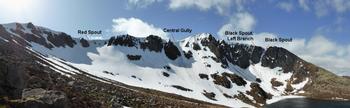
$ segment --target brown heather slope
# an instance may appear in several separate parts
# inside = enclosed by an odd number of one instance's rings
[[[317,71],[313,72],[311,76],[312,82],[309,82],[306,86],[305,84],[304,90],[307,91],[303,94],[300,94],[311,98],[320,99],[332,99],[337,98],[350,99],[350,79],[345,77],[338,76],[329,71],[311,64],[309,64],[313,67],[317,67]]]

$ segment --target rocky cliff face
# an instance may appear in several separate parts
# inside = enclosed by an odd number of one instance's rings
[[[42,107],[111,107],[126,106],[139,107],[143,106],[154,107],[223,107],[227,106],[250,107],[261,107],[269,100],[277,96],[294,95],[301,95],[318,99],[350,99],[350,79],[337,76],[300,58],[296,55],[281,47],[274,47],[264,48],[257,46],[242,44],[229,44],[224,41],[215,39],[211,34],[201,34],[187,38],[183,40],[174,42],[164,40],[157,36],[152,35],[145,38],[138,38],[128,35],[113,37],[107,40],[93,41],[74,38],[65,33],[53,31],[30,23],[24,24],[14,23],[0,26],[0,105],[19,107],[37,106]],[[76,63],[60,53],[72,55],[78,59],[89,58],[87,63]]]

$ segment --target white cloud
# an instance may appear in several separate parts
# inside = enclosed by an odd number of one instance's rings
[[[113,19],[113,32],[119,34],[128,34],[137,37],[146,37],[150,35],[155,35],[159,36],[164,39],[169,39],[167,33],[163,32],[164,31],[160,28],[153,27],[155,26],[153,25],[148,23],[136,18],[128,18],[130,19],[123,18],[119,18],[117,19]]]
[[[244,11],[245,9],[245,5],[251,2],[253,2],[256,0],[170,0],[169,7],[170,9],[175,10],[190,8],[196,8],[203,11],[206,11],[210,9],[216,9],[218,12],[219,13],[223,15],[230,15],[232,11]],[[233,7],[235,8],[230,8]]]
[[[216,8],[219,13],[224,13],[225,10],[229,8],[231,4],[231,0],[170,0],[169,8],[173,10],[176,10],[186,8],[190,8],[194,7],[204,11],[208,10],[212,8]]]
[[[344,13],[345,12],[350,11],[350,1],[348,0],[317,0],[310,2],[307,0],[299,0],[298,2],[300,7],[306,11],[310,11],[310,10],[314,11],[317,16],[320,17],[328,15],[330,12],[334,12],[338,14]]]
[[[227,31],[250,31],[254,28],[256,23],[256,18],[255,20],[254,16],[247,12],[238,12],[240,13],[236,13],[233,17],[232,16],[229,22],[221,27],[218,33],[218,35],[222,37],[224,36],[224,32]]]
[[[253,2],[256,0],[169,0],[168,8],[172,10],[178,10],[191,8],[198,9],[202,11],[207,11],[211,9],[213,9],[217,10],[218,13],[222,15],[230,15],[232,11],[244,11],[244,5],[251,2]],[[158,3],[164,1],[162,0],[128,0],[128,7],[132,7],[132,6],[136,7],[140,7],[143,8],[148,6],[154,3]],[[230,7],[234,6],[235,8],[233,9]]]
[[[293,9],[294,8],[292,3],[288,2],[281,2],[277,4],[278,7],[288,12],[292,11]]]
[[[310,9],[308,5],[308,1],[306,0],[298,0],[298,2],[301,8],[302,8],[307,11],[311,10]]]
[[[159,2],[163,0],[128,0],[128,6],[133,6],[137,7],[144,8],[154,3],[155,2]]]
[[[331,0],[334,2],[332,4],[334,8],[335,8],[337,12],[342,13],[348,10],[350,10],[350,1],[348,0]]]

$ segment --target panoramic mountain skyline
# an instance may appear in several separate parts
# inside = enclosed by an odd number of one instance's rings
[[[222,35],[225,30],[237,30],[250,31],[254,32],[255,44],[261,46],[268,46],[275,45],[284,47],[303,58],[304,59],[328,69],[340,75],[349,75],[350,55],[350,33],[349,28],[350,22],[346,20],[350,18],[350,1],[342,0],[318,0],[314,1],[302,0],[285,0],[281,1],[277,0],[249,0],[245,1],[241,0],[206,0],[202,1],[196,0],[113,0],[98,1],[94,0],[57,0],[53,1],[39,0],[0,0],[0,23],[20,22],[25,23],[30,22],[56,30],[65,32],[75,37],[85,37],[85,35],[78,34],[77,30],[95,30],[102,31],[102,35],[98,35],[92,38],[102,38],[107,39],[112,36],[120,34],[130,34],[139,37],[143,37],[152,34],[175,40],[180,40],[192,35],[200,33],[210,33],[219,38],[226,38]],[[287,43],[268,43],[264,42],[264,37],[280,37],[293,38],[293,42]],[[162,28],[187,28],[192,29],[192,33],[164,33]]]
[[[124,108],[135,107],[166,108],[170,107],[181,108],[209,108],[246,107],[250,108],[273,107],[325,107],[350,108],[350,20],[350,0],[0,0],[0,108]]]
[[[62,108],[79,107],[192,107],[262,107],[280,100],[289,98],[322,99],[332,102],[345,102],[337,104],[343,107],[349,106],[346,102],[350,98],[349,77],[338,76],[325,69],[306,61],[284,48],[274,46],[264,47],[237,43],[231,44],[226,40],[219,40],[209,33],[196,34],[179,41],[169,41],[155,35],[150,35],[146,37],[135,37],[131,35],[121,35],[101,40],[90,40],[72,37],[68,34],[30,23],[11,23],[9,24],[0,24],[0,73],[1,77],[0,84],[0,105],[6,107],[28,107],[37,106],[41,108],[54,107]]]

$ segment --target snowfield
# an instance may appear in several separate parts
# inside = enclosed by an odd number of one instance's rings
[[[267,67],[263,67],[260,62],[256,64],[251,64],[247,69],[243,69],[236,65],[229,63],[227,68],[223,68],[220,63],[210,57],[216,57],[214,53],[210,51],[208,47],[201,44],[200,40],[208,38],[210,34],[205,33],[187,37],[188,38],[173,43],[182,54],[174,60],[169,59],[163,50],[160,52],[151,51],[147,49],[141,49],[137,47],[131,47],[116,45],[106,45],[104,40],[93,40],[89,41],[90,47],[82,47],[79,41],[81,39],[73,38],[77,43],[73,48],[69,47],[56,47],[49,49],[41,45],[34,42],[28,42],[32,45],[28,49],[35,51],[44,55],[43,57],[55,66],[58,72],[68,73],[76,70],[66,65],[67,64],[71,65],[91,74],[103,78],[113,80],[134,86],[158,90],[204,101],[234,107],[255,107],[237,98],[229,98],[223,94],[226,94],[233,97],[242,93],[250,100],[256,102],[253,96],[247,95],[246,91],[252,90],[251,83],[258,83],[264,91],[273,95],[271,99],[265,102],[269,104],[285,98],[295,98],[300,96],[286,96],[287,81],[292,77],[293,72],[283,73],[281,67],[277,67],[272,69]],[[247,84],[244,86],[240,86],[232,82],[232,87],[228,88],[214,83],[214,79],[211,75],[215,74],[220,75],[224,72],[241,76]],[[293,93],[302,92],[302,88],[310,81],[307,79],[299,84],[291,84],[294,89]],[[273,78],[277,81],[282,83],[282,86],[275,87],[270,83]],[[4,27],[12,34],[11,28],[16,28],[16,24],[10,24]],[[133,55],[140,56],[140,60],[130,60],[127,55]],[[204,95],[206,92],[215,94],[213,100]],[[192,52],[192,57],[187,59],[184,55],[184,52]],[[194,45],[197,45],[202,49],[198,50],[194,50]],[[208,78],[201,78],[198,74],[205,74]],[[24,29],[24,33],[32,33],[29,29]],[[140,41],[147,41],[143,38],[140,38]],[[258,77],[262,82],[256,81]],[[14,37],[19,35],[13,33]],[[60,33],[58,32],[52,31],[52,33]],[[46,43],[51,43],[47,39]],[[45,39],[48,36],[44,35]],[[0,38],[6,41],[8,40]]]

